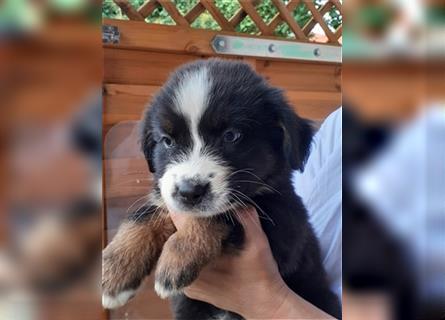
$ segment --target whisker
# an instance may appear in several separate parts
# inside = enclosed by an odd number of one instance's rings
[[[280,192],[271,186],[265,183],[256,181],[246,180],[237,180],[233,182],[235,183],[242,182],[248,183],[252,183],[261,185],[267,188],[271,191],[275,192],[281,195],[282,195],[281,192]]]
[[[130,205],[126,211],[127,214],[132,208],[135,204],[144,199],[148,197],[149,197],[148,193],[147,195],[145,195],[139,198]]]
[[[265,215],[265,217],[261,217],[263,216],[259,215],[260,218],[267,218],[274,226],[276,225],[272,218],[252,199],[248,196],[246,195],[242,192],[238,190],[232,190],[238,193],[238,195],[243,197],[254,205],[259,211]]]

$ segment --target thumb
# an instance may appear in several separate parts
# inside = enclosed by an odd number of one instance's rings
[[[169,215],[174,224],[176,228],[177,229],[181,229],[186,223],[187,219],[191,219],[192,218],[187,216],[187,215],[179,213],[170,212]]]
[[[247,244],[258,240],[265,237],[264,231],[262,229],[258,214],[255,208],[251,207],[246,209],[238,212],[238,220],[242,225],[244,229],[245,233],[245,239]]]

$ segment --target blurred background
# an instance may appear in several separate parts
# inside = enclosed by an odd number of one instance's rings
[[[443,319],[445,315],[445,43],[445,5],[443,1],[418,1],[388,0],[384,1],[344,1],[345,19],[343,34],[343,218],[343,314],[345,319]]]
[[[314,119],[323,119],[328,111],[336,107],[340,85],[337,80],[342,71],[343,115],[343,319],[443,319],[445,315],[445,8],[443,1],[397,0],[349,0],[342,3],[345,17],[342,37],[338,39],[343,46],[343,67],[301,66],[297,70],[306,74],[319,74],[318,78],[306,78],[306,82],[284,77],[286,88],[316,87],[320,91],[290,96]],[[78,0],[1,0],[0,5],[0,190],[0,319],[106,319],[100,304],[100,250],[106,239],[102,239],[102,98],[103,62],[101,18],[127,19],[115,2]],[[118,103],[122,97],[139,104],[148,97],[135,87],[128,91],[116,91],[116,87],[108,86],[103,96]],[[266,23],[270,23],[276,13],[267,1],[261,1],[257,10]],[[307,37],[316,42],[330,42],[321,26],[314,25]],[[336,30],[342,25],[341,15],[334,10],[326,16],[327,26]],[[284,24],[277,24],[274,35],[292,39],[296,35]],[[196,23],[197,28],[217,28],[206,12]],[[256,34],[255,24],[247,19],[238,25],[240,32]],[[294,17],[302,26],[308,23],[307,10],[301,7]],[[150,22],[168,22],[168,16],[159,9],[152,14]],[[132,129],[124,122],[113,132],[131,137]],[[135,53],[130,60],[130,72],[139,65],[140,54]],[[105,120],[104,130],[108,130],[107,122],[123,116],[112,112]],[[226,10],[236,12],[232,1],[221,1]],[[126,75],[116,69],[108,75],[111,80]],[[128,178],[145,190],[142,180]],[[128,150],[120,148],[118,155],[128,155]],[[287,70],[286,65],[277,63],[278,70]],[[269,64],[256,64],[267,72]],[[117,313],[120,318],[128,318],[128,313]],[[323,69],[329,69],[330,78],[324,76]],[[318,8],[327,2],[313,1]],[[154,74],[159,83],[163,80]]]
[[[101,87],[103,63],[100,27],[100,3],[78,0],[35,1],[19,0],[2,0],[0,4],[0,162],[1,181],[0,268],[0,319],[100,319],[103,312],[100,303],[101,201]]]

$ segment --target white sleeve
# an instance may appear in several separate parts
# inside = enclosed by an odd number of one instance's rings
[[[301,198],[308,211],[310,221],[319,240],[323,262],[331,288],[341,300],[342,286],[342,165],[342,109],[339,108],[326,118],[319,130],[314,137],[311,151],[303,173],[295,172],[293,176],[293,183],[295,191]]]

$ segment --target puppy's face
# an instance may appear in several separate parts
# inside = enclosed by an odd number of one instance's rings
[[[176,212],[184,212],[198,216],[210,216],[225,212],[249,202],[255,195],[265,192],[276,192],[274,185],[281,178],[289,179],[289,168],[301,169],[307,154],[311,138],[311,131],[309,125],[290,110],[279,90],[272,88],[248,66],[242,63],[214,60],[207,60],[188,65],[176,71],[154,99],[143,121],[142,134],[142,147],[150,168],[154,174],[162,200],[169,210]]]

